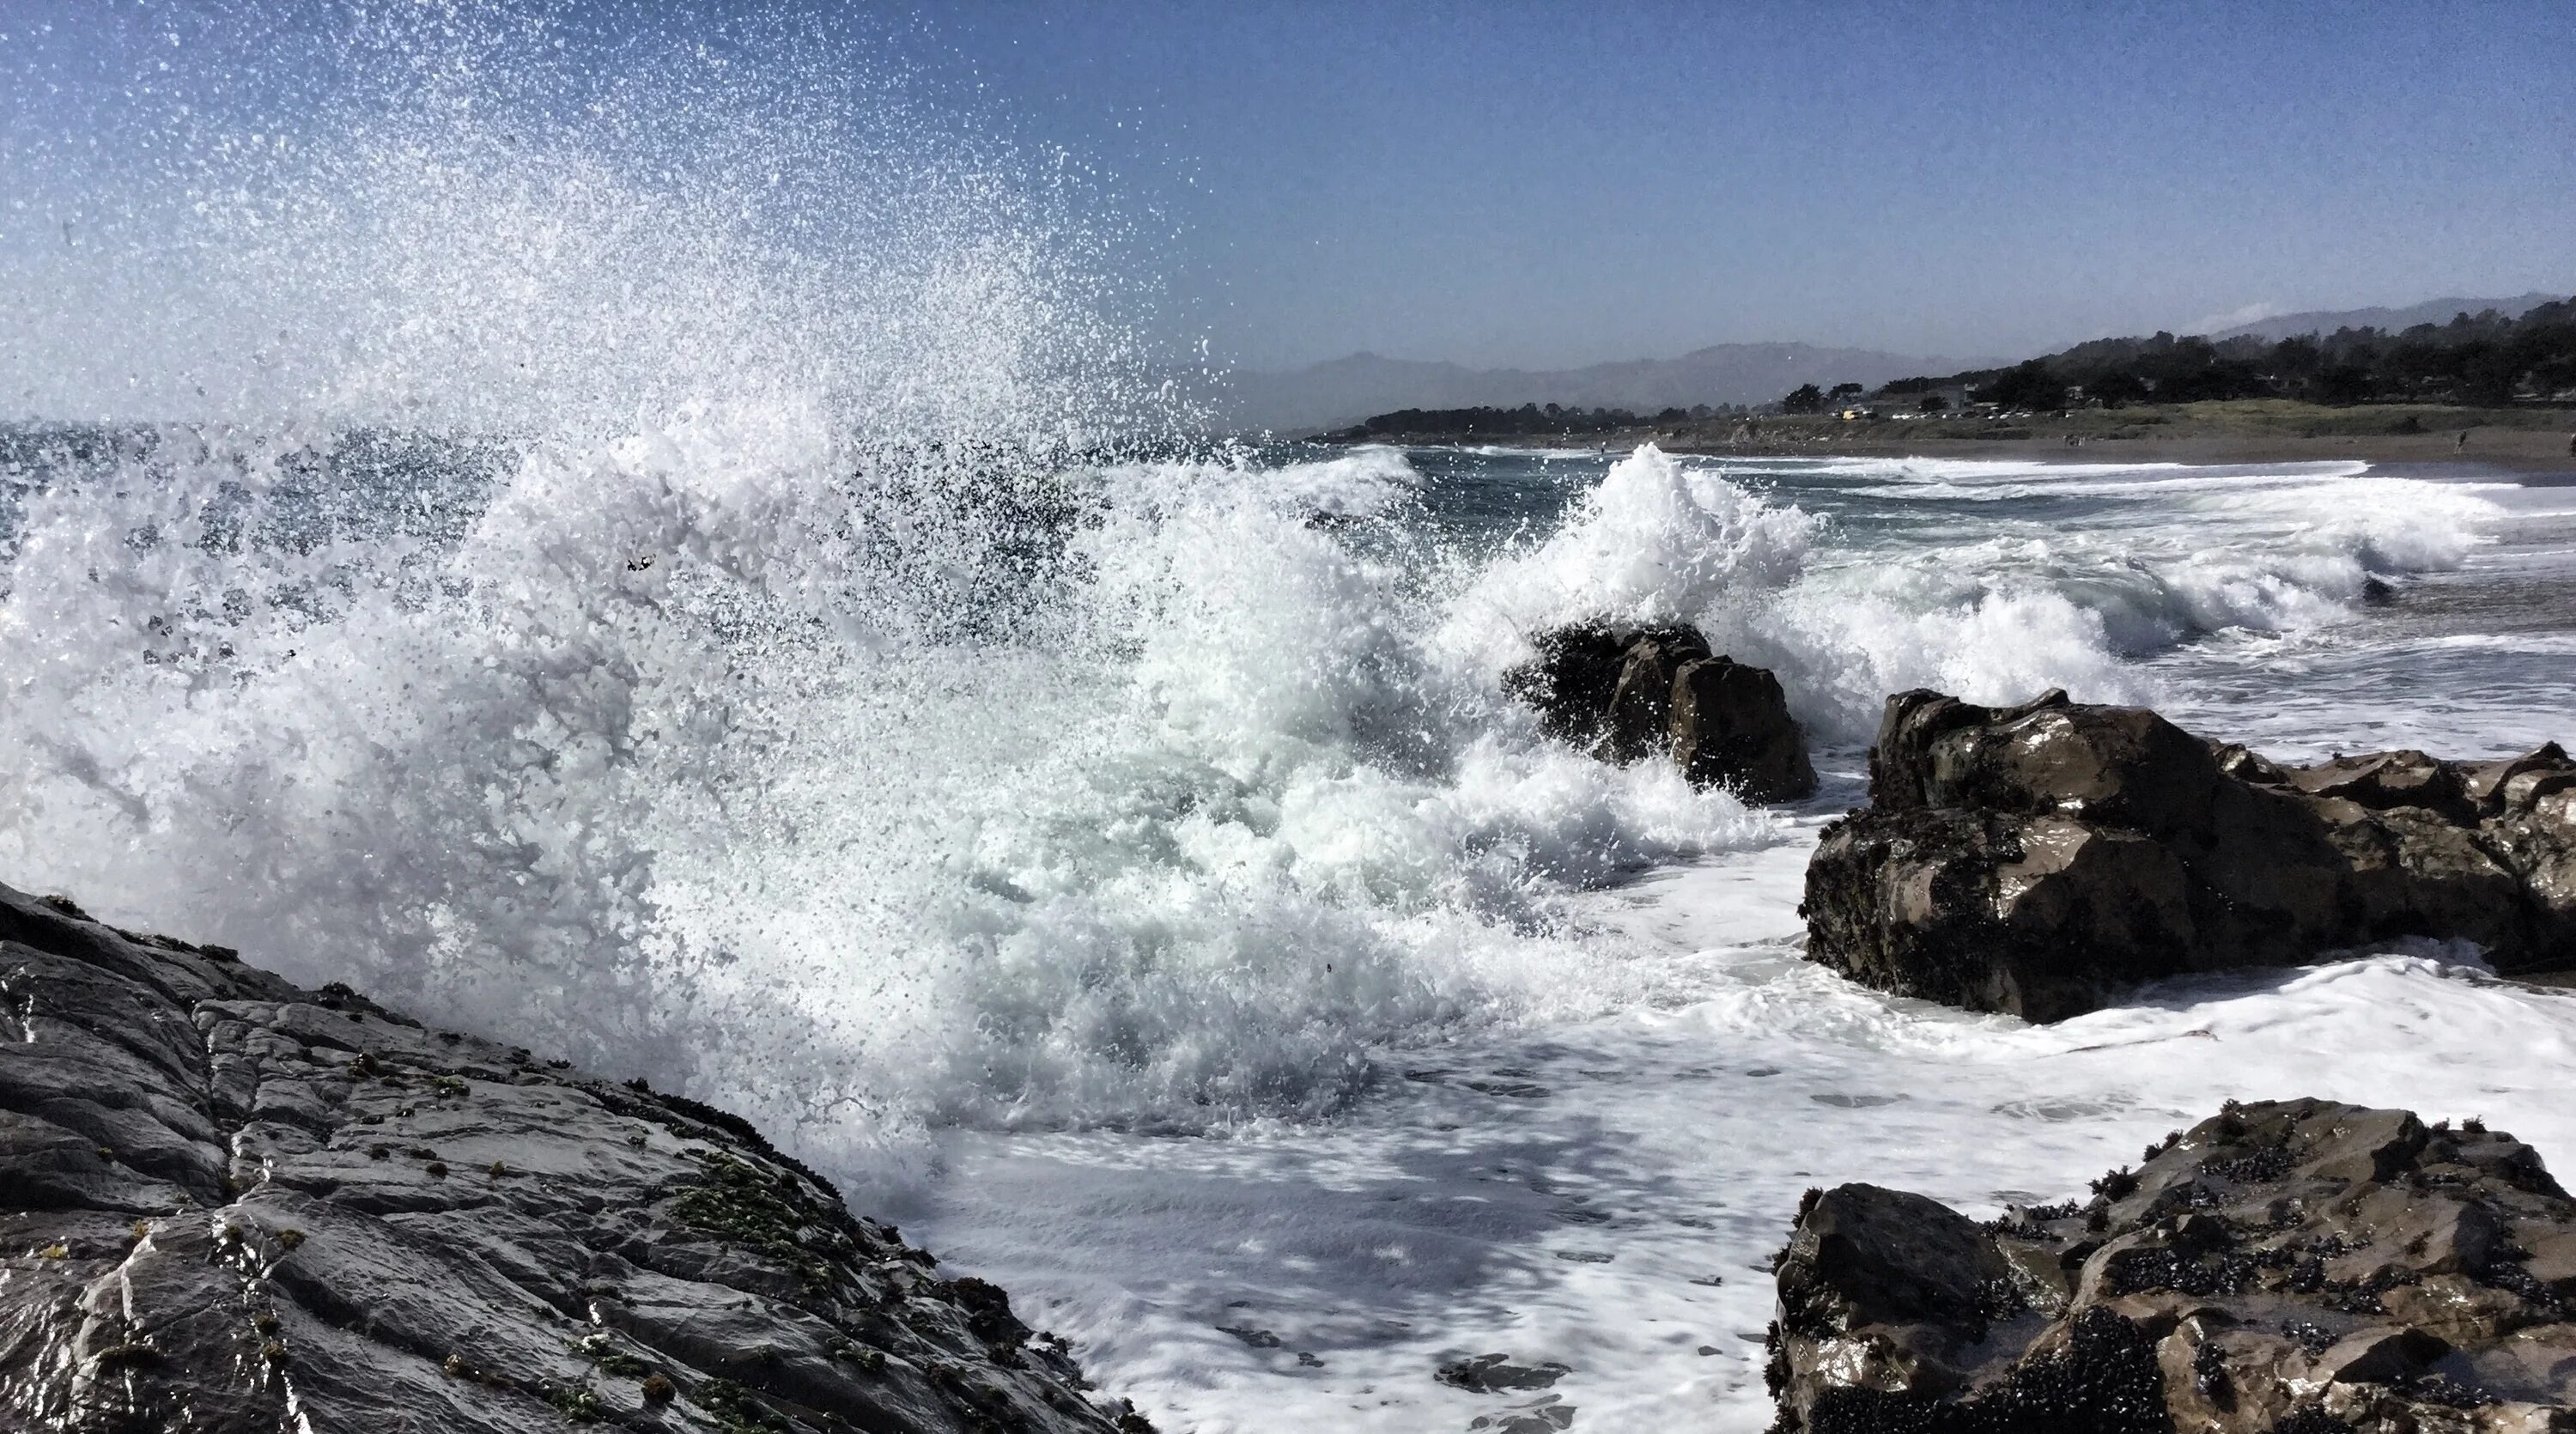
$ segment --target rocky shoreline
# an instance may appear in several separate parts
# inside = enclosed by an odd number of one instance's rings
[[[2408,937],[2476,943],[2499,973],[2564,973],[2576,967],[2576,762],[2554,744],[2514,759],[2449,763],[2412,750],[2349,756],[2306,768],[2279,766],[2242,747],[2193,737],[2150,711],[2072,703],[2059,691],[2014,708],[1986,708],[1927,690],[1891,696],[1870,758],[1872,804],[1828,828],[1806,872],[1807,957],[1877,989],[2047,1022],[2096,1008],[2138,982],[2196,972],[2305,963],[2341,950]]]
[[[1778,1262],[1766,1377],[1782,1434],[2517,1434],[2576,1430],[2576,1207],[2530,1147],[2488,1129],[2311,1099],[2229,1107],[2094,1183],[2090,1201],[2015,1210],[1983,1226],[1925,1197],[1858,1184],[1809,1193]],[[2498,972],[2565,981],[2576,968],[2576,764],[2555,743],[2514,758],[2464,763],[2396,750],[2295,767],[2185,732],[2151,711],[2073,703],[2062,690],[2002,709],[1919,690],[1890,697],[1870,757],[1871,805],[1827,827],[1805,875],[1806,958],[1889,993],[2051,1022],[2127,998],[2138,983],[2180,974],[2307,962],[2408,936],[2474,944]],[[1593,627],[1542,634],[1506,687],[1541,711],[1546,731],[1609,761],[1664,753],[1683,765],[1678,674],[1710,659],[1697,631]],[[1751,779],[1740,760],[1724,781],[1762,800],[1806,794],[1814,780]],[[1762,672],[1790,746],[1807,763],[1772,676]]]
[[[1858,1184],[1810,1194],[1781,1260],[1768,1376],[1783,1434],[2088,1430],[2117,1434],[2521,1434],[2576,1428],[2576,1208],[2530,1148],[2475,1123],[2425,1125],[2412,1114],[2307,1100],[2230,1108],[2095,1182],[2090,1202],[2014,1210],[1984,1227],[1923,1197]],[[2136,982],[2192,972],[2301,963],[2404,936],[2475,943],[2498,972],[2560,975],[2576,965],[2576,763],[2554,744],[2515,758],[2465,764],[2397,750],[2294,768],[2185,732],[2148,710],[2074,704],[2061,691],[2003,709],[1920,690],[1890,697],[1870,758],[1871,804],[1827,828],[1806,872],[1807,958],[1880,990],[2047,1022],[2120,1000]]]
[[[1983,1225],[1924,1197],[1861,1184],[1810,1192],[1777,1265],[1778,1317],[1769,1334],[1767,1379],[1780,1408],[1775,1434],[2042,1434],[2539,1434],[2576,1428],[2576,1208],[2530,1147],[2476,1123],[2427,1125],[2411,1113],[2302,1100],[2234,1106],[2151,1147],[2139,1169],[2109,1172],[2084,1202],[2012,1210]]]
[[[0,1262],[0,1425],[120,1434],[124,1431],[558,1431],[569,1425],[750,1434],[871,1431],[1145,1434],[1144,1418],[1092,1392],[1060,1341],[1026,1328],[994,1285],[940,1275],[933,1257],[845,1207],[834,1188],[727,1113],[456,1032],[432,1031],[337,984],[310,992],[243,963],[234,951],[107,928],[65,900],[0,890]]]
[[[995,1285],[956,1277],[726,1112],[403,1017],[338,984],[310,992],[215,948],[103,926],[68,900],[0,889],[0,1408],[52,1430],[545,1431],[573,1425],[772,1434],[849,1430],[1144,1434],[1146,1419],[1088,1384],[1062,1341],[1024,1326]],[[1778,1262],[1767,1375],[1782,1434],[2206,1431],[2212,1434],[2576,1434],[2576,1207],[2529,1147],[2483,1127],[2307,1100],[2229,1107],[2097,1182],[2091,1198],[1975,1222],[1926,1198],[1862,1184],[1809,1193]],[[2129,998],[2135,984],[2177,974],[2304,962],[2404,936],[2476,943],[2499,973],[2576,973],[2576,762],[2557,747],[2476,764],[2392,751],[2293,768],[2183,731],[2151,711],[2072,703],[2062,691],[2001,709],[1920,690],[1891,696],[1870,759],[1872,803],[1828,827],[1806,871],[1807,958],[1877,989],[2046,1022]],[[1717,654],[1693,628],[1585,625],[1543,634],[1505,684],[1552,736],[1611,763],[1667,758],[1692,782],[1771,802],[1812,794],[1816,776],[1776,676]],[[1472,1392],[1543,1391],[1568,1370],[1491,1355],[1440,1366],[1439,1381]],[[1546,1394],[1479,1427],[1562,1430],[1575,1408]]]

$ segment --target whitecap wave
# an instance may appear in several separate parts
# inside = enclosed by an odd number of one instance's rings
[[[2366,465],[2326,463],[2213,472],[2179,467],[1911,460],[1822,460],[1773,470],[1805,473],[1800,489],[1830,504],[1883,491],[1815,486],[1813,474],[1908,475],[1907,497],[1930,491],[2018,501],[1972,523],[1844,533],[1824,517],[1758,489],[1740,460],[1702,468],[1647,447],[1615,463],[1554,530],[1471,575],[1453,609],[1448,644],[1494,675],[1527,655],[1530,634],[1570,621],[1694,622],[1733,655],[1780,671],[1797,714],[1832,741],[1865,742],[1886,693],[1924,685],[1989,702],[2018,702],[2056,685],[2088,700],[2152,703],[2167,695],[2139,661],[2212,633],[2304,633],[2350,620],[2381,578],[2447,571],[2491,539],[2502,511],[2479,485],[2436,485],[2366,474]]]

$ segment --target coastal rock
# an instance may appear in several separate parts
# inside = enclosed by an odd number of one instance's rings
[[[1653,626],[1623,629],[1588,623],[1549,631],[1534,639],[1535,657],[1505,675],[1505,691],[1538,709],[1543,732],[1609,761],[1625,765],[1664,753],[1699,787],[1724,786],[1754,801],[1796,800],[1813,794],[1817,783],[1800,727],[1790,715],[1781,685],[1770,671],[1713,654],[1704,636],[1688,626]]]
[[[2047,1021],[2091,1010],[2122,985],[2181,973],[2304,962],[2339,949],[2408,936],[2474,941],[2500,972],[2551,972],[2576,966],[2576,765],[2555,744],[2507,761],[2468,765],[2401,750],[2288,769],[2237,746],[2213,746],[2146,710],[2074,704],[2060,691],[2015,708],[1986,708],[1920,689],[1890,698],[1871,758],[1873,804],[1829,828],[1806,872],[1807,956],[1880,990]]]
[[[2576,1430],[2576,1207],[2528,1146],[2477,1124],[2428,1126],[2408,1112],[2297,1100],[2237,1106],[2151,1147],[2141,1168],[2107,1174],[2086,1203],[2011,1210],[1982,1226],[1924,1197],[1853,1184],[1809,1195],[1777,1267],[1778,1302],[1766,1373],[1784,1434],[2197,1431],[2207,1434],[2492,1434]]]
[[[27,1427],[77,1431],[560,1431],[568,1421],[647,1430],[1138,1431],[1141,1417],[1097,1406],[1061,1344],[1022,1326],[1002,1291],[976,1278],[946,1278],[890,1226],[850,1214],[832,1187],[725,1112],[405,1019],[338,985],[308,992],[215,948],[109,929],[71,904],[0,888],[0,1403]]]
[[[1673,682],[1669,721],[1670,756],[1696,786],[1726,785],[1760,800],[1798,799],[1813,794],[1818,783],[1798,725],[1790,715],[1782,687],[1771,671],[1721,657],[1691,660],[1678,669]]]

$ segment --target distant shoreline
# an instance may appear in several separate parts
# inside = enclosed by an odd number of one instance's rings
[[[2208,464],[2366,461],[2376,466],[2439,469],[2461,476],[2476,468],[2523,476],[2565,475],[2576,481],[2576,409],[2471,410],[2421,406],[2330,409],[2301,404],[2262,401],[2187,405],[2160,409],[2087,410],[1982,423],[1960,419],[1854,420],[1807,416],[1774,416],[1653,424],[1568,434],[1448,432],[1326,436],[1317,441],[1348,445],[1475,446],[1619,450],[1650,442],[1671,453],[1759,458],[1847,456],[2124,464]]]
[[[2038,440],[1919,439],[1833,444],[1726,445],[1666,444],[1668,451],[1767,457],[1837,455],[2016,460],[2061,463],[2174,463],[2194,465],[2362,461],[2381,467],[2483,468],[2519,474],[2565,474],[2576,478],[2576,459],[2568,453],[2569,434],[2503,429],[2471,429],[2467,446],[2457,445],[2457,433],[2363,437],[2296,437],[2193,436],[2089,440],[2077,446]]]

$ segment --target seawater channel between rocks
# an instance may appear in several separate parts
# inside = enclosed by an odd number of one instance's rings
[[[1770,929],[1725,946],[1681,940],[1717,992],[1703,1001],[1439,1050],[1439,1081],[1394,1079],[1335,1126],[1219,1142],[1079,1136],[954,1136],[926,1228],[944,1257],[1004,1280],[1102,1369],[1123,1372],[1206,1430],[1459,1428],[1516,1402],[1440,1384],[1440,1365],[1492,1352],[1572,1369],[1548,1390],[1578,1410],[1576,1428],[1763,1430],[1773,1414],[1760,1374],[1773,1294],[1769,1265],[1803,1189],[1859,1181],[1923,1193],[1975,1216],[2081,1195],[2089,1181],[2229,1100],[2327,1091],[2354,1103],[2491,1119],[2553,1158],[2576,1160],[2576,1115],[2559,1096],[2576,1052],[2576,1001],[2421,956],[2396,955],[2152,988],[2138,1002],[2043,1028],[1877,996],[1795,959],[1794,902],[1802,852],[1788,849],[1666,872],[1597,901],[1602,924],[1671,932],[1694,912],[1769,911]],[[1276,1335],[1276,1347],[1250,1348],[1218,1328],[1251,1325]],[[1494,1071],[1545,1096],[1475,1091]]]

